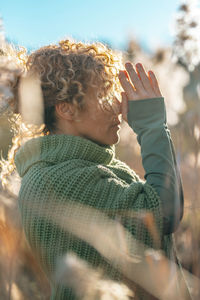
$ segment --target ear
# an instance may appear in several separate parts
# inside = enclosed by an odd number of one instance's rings
[[[76,109],[74,105],[70,103],[62,102],[55,104],[55,109],[56,113],[58,116],[58,117],[62,119],[71,121],[75,119],[76,111]]]

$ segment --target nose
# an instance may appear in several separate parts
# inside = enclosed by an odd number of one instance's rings
[[[115,97],[113,100],[112,109],[115,115],[120,115],[122,113],[121,102]]]
[[[113,119],[116,123],[116,121],[120,123],[121,123],[122,119],[122,112],[121,103],[116,97],[113,101],[112,106],[112,110],[114,117],[113,115]]]

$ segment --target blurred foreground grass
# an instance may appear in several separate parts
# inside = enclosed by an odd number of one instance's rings
[[[0,187],[0,287],[0,299],[5,300],[11,299],[15,300],[38,299],[49,299],[50,289],[48,281],[44,273],[40,268],[31,251],[25,239],[21,225],[17,205],[17,199],[18,181],[15,176],[11,178],[11,189],[8,191],[4,191]],[[182,165],[182,172],[185,190],[185,212],[184,217],[175,235],[178,255],[184,268],[196,276],[200,278],[200,210],[198,206],[193,207],[193,200],[195,185],[194,179],[191,175],[192,169],[192,165],[188,164],[188,159]],[[139,152],[139,148],[135,136],[124,123],[121,133],[121,141],[116,148],[116,153],[117,157],[124,161],[132,167],[142,177],[144,172],[141,163]],[[9,123],[4,119],[1,124],[5,128],[1,130],[6,138],[2,144],[6,153],[12,135],[9,133]],[[195,300],[200,299],[199,289],[193,288],[191,291]]]
[[[11,193],[0,190],[0,287],[0,299],[5,300],[11,299],[16,300],[39,299],[49,299],[49,287],[47,279],[38,265],[30,250],[30,249],[24,237],[17,207],[17,200],[13,194]]]
[[[185,37],[186,29],[184,22],[190,20],[190,18],[185,18],[183,13],[183,19],[177,24],[181,29],[177,36],[176,46],[180,46],[181,54],[187,58],[181,62],[172,63],[171,58],[171,49],[160,49],[151,56],[146,54],[134,40],[131,40],[124,55],[124,61],[129,60],[134,63],[142,61],[148,69],[153,69],[157,75],[164,96],[166,101],[168,121],[172,126],[172,133],[177,155],[177,159],[180,167],[183,181],[185,200],[185,211],[183,219],[175,235],[177,249],[178,255],[184,268],[185,268],[200,279],[200,163],[200,96],[199,92],[200,72],[200,64],[191,72],[186,71],[189,57],[195,58],[194,51],[194,47],[187,47],[185,55],[183,44],[193,40],[189,35]],[[0,185],[0,299],[5,300],[49,299],[50,291],[50,287],[45,275],[40,268],[33,255],[25,239],[21,225],[17,205],[17,200],[18,180],[14,177],[12,178],[10,191],[3,191]],[[127,125],[123,125],[121,132],[121,140],[116,149],[117,157],[128,164],[132,168],[143,178],[144,173],[141,162],[140,151],[136,138],[131,129]],[[0,151],[5,159],[8,149],[11,144],[12,135],[10,131],[10,125],[6,116],[0,116]],[[199,287],[196,287],[191,290],[194,300],[200,300]],[[187,15],[189,11],[185,4],[181,9]],[[200,43],[196,43],[198,48]]]
[[[11,144],[12,134],[10,130],[10,124],[7,117],[3,115],[2,117],[0,114],[0,150],[4,158],[8,157],[7,156],[8,149]]]

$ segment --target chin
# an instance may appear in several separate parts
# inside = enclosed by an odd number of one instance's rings
[[[119,143],[120,139],[119,133],[118,132],[115,134],[110,136],[106,136],[108,137],[104,139],[100,138],[87,138],[94,142],[100,145],[105,146],[111,146]]]
[[[120,136],[118,136],[116,140],[113,144],[118,144],[120,140]]]
[[[116,136],[112,138],[112,140],[107,144],[109,145],[112,146],[110,145],[115,145],[119,143],[120,139],[120,136],[117,134]]]

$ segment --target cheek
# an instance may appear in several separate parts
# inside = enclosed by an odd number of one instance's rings
[[[100,139],[105,138],[107,136],[113,135],[114,132],[106,122],[105,124],[105,120],[101,121],[103,120],[99,120],[97,121],[96,121],[90,129],[90,130],[94,135]]]
[[[101,112],[102,113],[93,114],[93,116],[91,116],[91,125],[98,127],[98,128],[103,130],[104,129],[110,125],[111,119],[110,117]]]
[[[89,130],[97,133],[98,134],[102,133],[102,134],[109,131],[112,124],[112,117],[110,113],[104,111],[100,108],[94,110],[89,112],[88,117],[88,128]]]

